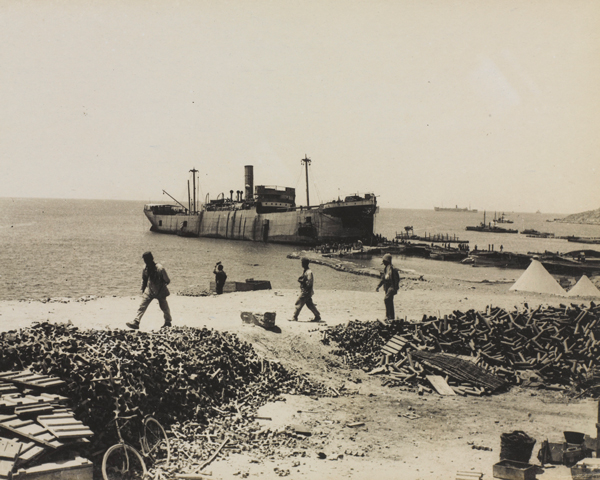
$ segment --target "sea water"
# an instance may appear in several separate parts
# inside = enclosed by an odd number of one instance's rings
[[[15,199],[0,197],[0,300],[56,298],[61,297],[77,298],[88,295],[103,296],[131,296],[139,294],[143,267],[142,252],[149,250],[166,269],[172,281],[170,288],[173,294],[192,285],[208,289],[216,262],[221,260],[229,280],[243,281],[250,278],[271,281],[273,288],[298,288],[297,278],[301,272],[300,262],[287,259],[287,255],[302,248],[296,246],[202,238],[187,238],[150,232],[150,225],[143,212],[144,202],[105,200]],[[410,225],[418,235],[443,233],[470,241],[471,247],[500,249],[521,253],[551,251],[565,252],[598,247],[573,243],[557,239],[536,239],[514,234],[491,234],[465,231],[466,225],[478,225],[483,219],[483,213],[453,212],[436,212],[431,210],[381,209],[376,218],[375,232],[391,239]],[[461,264],[407,257],[394,258],[395,265],[419,274],[477,281],[486,280],[514,280],[522,271],[491,268],[474,268]],[[514,223],[503,226],[518,229],[529,228],[561,235],[600,236],[600,226],[562,224],[547,221],[561,216],[550,214],[507,213]],[[316,289],[371,291],[378,282],[371,277],[353,276],[314,264]],[[382,264],[379,257],[359,262],[378,268]]]

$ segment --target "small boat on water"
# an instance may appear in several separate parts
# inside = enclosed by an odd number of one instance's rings
[[[547,251],[541,254],[536,254],[529,251],[529,255],[539,260],[549,273],[554,274],[558,274],[579,276],[584,275],[590,276],[600,274],[600,252],[593,250],[576,250],[571,252],[561,254]]]
[[[460,262],[464,264],[469,264],[475,267],[493,267],[502,268],[525,269],[530,265],[532,259],[538,260],[546,269],[550,274],[580,276],[584,274],[590,276],[600,274],[600,252],[592,250],[576,251],[561,254],[547,251],[543,253],[531,252],[525,254],[497,251],[470,251],[468,257]]]
[[[438,245],[434,245],[422,243],[414,243],[407,241],[408,242],[388,244],[382,247],[379,251],[396,255],[411,257],[420,257],[434,260],[453,261],[460,261],[469,255],[467,248],[443,247]]]
[[[433,260],[449,261],[453,261],[460,262],[468,256],[468,250],[464,250],[455,248],[443,248],[438,246],[434,246],[430,251],[429,258]]]
[[[519,230],[513,229],[509,229],[497,226],[495,220],[494,222],[490,222],[486,224],[486,213],[484,210],[484,217],[483,221],[480,225],[476,226],[467,226],[466,229],[468,231],[474,231],[490,233],[504,233],[517,234]]]
[[[464,264],[469,264],[476,267],[490,267],[505,268],[524,269],[528,267],[531,261],[531,257],[528,255],[509,252],[484,250],[477,250],[470,252],[468,257],[461,261]]]

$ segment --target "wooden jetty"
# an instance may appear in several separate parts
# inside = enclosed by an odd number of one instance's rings
[[[454,235],[440,233],[432,234],[428,234],[426,233],[422,236],[411,233],[409,235],[408,231],[404,233],[402,232],[399,233],[397,232],[395,237],[396,241],[404,242],[411,241],[416,241],[432,243],[446,243],[463,244],[467,244],[470,242],[467,240],[462,240],[457,237],[455,233]]]

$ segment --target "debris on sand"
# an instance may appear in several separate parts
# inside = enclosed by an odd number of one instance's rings
[[[254,421],[257,409],[269,401],[279,400],[284,393],[320,396],[332,396],[327,387],[310,381],[306,376],[287,370],[279,362],[262,359],[249,343],[240,340],[236,335],[205,328],[170,327],[157,333],[122,330],[87,330],[68,325],[43,322],[21,330],[0,333],[0,371],[25,369],[62,379],[66,384],[58,393],[68,395],[72,402],[75,416],[95,433],[92,448],[99,450],[117,441],[114,429],[107,428],[113,418],[116,403],[121,414],[139,413],[143,415],[151,414],[170,429],[173,439],[173,454],[180,461],[171,468],[180,471],[194,459],[207,459],[218,444],[228,437],[231,441],[224,452],[252,450],[271,454],[283,445],[294,446],[297,436],[293,431],[264,429]]]
[[[458,394],[480,395],[502,390],[503,384],[525,384],[536,378],[542,380],[536,385],[542,388],[569,391],[580,396],[600,394],[600,307],[591,302],[589,306],[581,305],[540,306],[534,309],[527,307],[510,311],[496,307],[489,307],[484,311],[457,311],[439,318],[424,316],[420,322],[412,323],[396,320],[387,323],[355,321],[329,328],[324,334],[323,342],[334,346],[333,353],[342,357],[344,363],[354,368],[360,368],[372,374],[385,374],[388,386],[419,385],[420,389],[429,389],[428,375],[442,375]],[[498,380],[485,383],[480,381],[487,375]],[[470,378],[457,373],[473,370]],[[461,356],[453,361],[451,356]]]

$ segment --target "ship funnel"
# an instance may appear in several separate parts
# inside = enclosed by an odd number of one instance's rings
[[[253,201],[253,192],[254,188],[253,181],[253,165],[248,165],[244,167],[245,169],[245,201]]]

